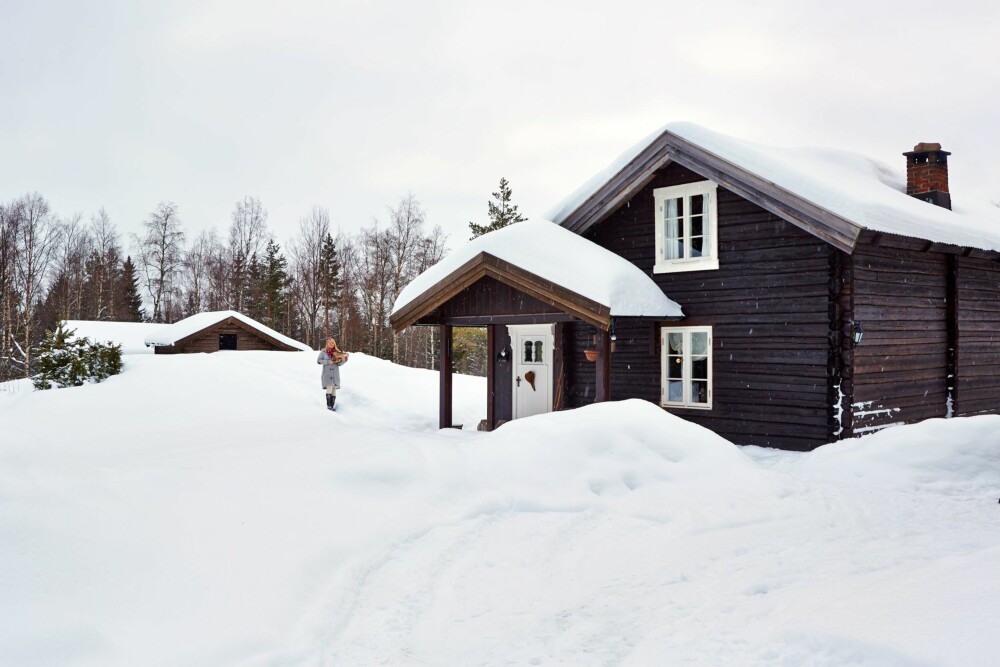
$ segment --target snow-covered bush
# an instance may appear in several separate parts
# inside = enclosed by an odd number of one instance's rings
[[[32,378],[35,388],[42,390],[57,387],[79,386],[88,381],[100,382],[112,375],[120,373],[123,367],[120,346],[109,343],[92,342],[87,338],[73,338],[74,330],[66,330],[65,323],[60,322],[55,330],[47,332],[46,337],[39,346],[36,354],[37,372]]]

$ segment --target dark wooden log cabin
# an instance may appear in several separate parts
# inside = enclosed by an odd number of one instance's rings
[[[488,427],[511,418],[511,366],[498,359],[519,352],[506,327],[521,322],[552,322],[554,342],[553,410],[577,407],[599,400],[641,398],[707,427],[737,443],[803,450],[898,423],[1000,411],[1000,240],[962,233],[963,218],[948,212],[947,153],[935,144],[921,144],[908,154],[907,192],[891,191],[885,195],[899,221],[870,228],[779,183],[772,173],[756,174],[725,156],[725,143],[696,141],[704,133],[666,130],[586,197],[553,216],[557,223],[634,264],[684,309],[683,320],[614,316],[606,323],[592,322],[526,295],[516,286],[483,280],[453,287],[441,302],[404,323],[488,325],[491,360]],[[909,221],[926,214],[938,229],[926,239],[916,237],[930,226]],[[603,354],[597,364],[588,360],[583,349],[597,347]],[[964,242],[950,243],[949,223]],[[866,205],[868,191],[853,194]],[[708,339],[708,352],[694,349]]]
[[[156,354],[210,353],[224,350],[239,351],[288,351],[309,350],[308,346],[287,338],[251,318],[229,311],[214,313],[201,313],[158,330],[147,338],[146,343],[153,346]],[[197,318],[198,322],[193,327],[190,321]]]

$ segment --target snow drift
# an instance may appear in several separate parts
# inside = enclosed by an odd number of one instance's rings
[[[712,433],[639,401],[611,403],[512,422],[493,433],[435,429],[437,375],[354,354],[344,367],[338,414],[326,412],[313,353],[222,352],[210,355],[128,356],[124,373],[101,384],[36,393],[22,383],[0,393],[0,665],[466,665],[470,664],[986,665],[1000,649],[993,621],[1000,609],[997,479],[998,417],[957,419],[899,428],[804,454],[736,447]],[[455,376],[455,418],[471,427],[485,413],[485,383],[479,378]]]

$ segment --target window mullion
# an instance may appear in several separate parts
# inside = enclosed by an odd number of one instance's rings
[[[682,394],[684,406],[690,405],[692,401],[691,396],[690,380],[692,371],[691,366],[691,338],[690,331],[686,330],[683,333],[683,340],[682,375],[683,389]]]
[[[691,198],[688,194],[683,197],[683,214],[681,227],[682,241],[684,249],[683,259],[689,259],[691,256],[691,250],[690,246],[691,236],[691,223],[690,212]]]

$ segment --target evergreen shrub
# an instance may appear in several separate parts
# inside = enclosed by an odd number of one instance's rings
[[[47,332],[45,338],[37,348],[35,359],[37,372],[31,377],[35,388],[41,390],[81,385],[89,381],[100,382],[122,371],[123,365],[120,345],[108,343],[93,342],[86,338],[73,338],[74,330],[66,330],[64,322],[60,322],[55,330]]]

